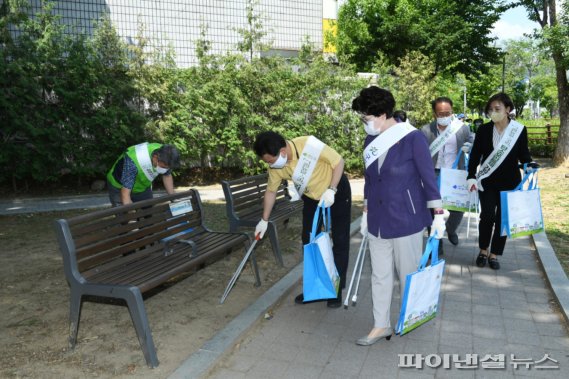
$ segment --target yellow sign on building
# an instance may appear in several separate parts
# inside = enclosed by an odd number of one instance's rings
[[[335,19],[323,19],[322,25],[323,29],[323,53],[336,53],[336,47],[330,37],[332,36],[336,36],[337,30],[337,24]]]

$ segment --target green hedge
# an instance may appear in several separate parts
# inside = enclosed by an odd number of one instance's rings
[[[288,61],[276,57],[247,60],[241,55],[210,55],[203,49],[199,66],[185,69],[175,68],[170,52],[156,47],[141,33],[137,36],[138,46],[125,46],[108,20],[102,19],[93,38],[67,35],[56,18],[51,15],[49,2],[43,12],[32,19],[15,7],[1,6],[0,11],[0,127],[0,164],[10,169],[0,171],[0,183],[29,181],[41,182],[58,181],[65,175],[87,178],[102,178],[117,156],[128,146],[147,140],[174,144],[180,149],[184,168],[238,168],[247,174],[260,171],[264,167],[250,150],[255,134],[265,130],[274,130],[289,138],[302,135],[313,134],[336,149],[346,159],[346,170],[359,173],[362,169],[361,151],[365,135],[359,121],[350,110],[351,101],[368,82],[357,78],[354,71],[327,63],[306,45],[299,59]],[[20,31],[17,39],[8,31],[8,24]]]

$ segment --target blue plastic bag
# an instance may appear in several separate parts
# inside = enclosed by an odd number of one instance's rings
[[[332,249],[332,242],[330,236],[330,208],[318,207],[315,213],[312,229],[310,236],[310,242],[304,246],[303,288],[304,302],[325,299],[336,298],[338,292],[340,281],[339,275],[335,266]],[[316,235],[316,229],[318,222],[320,212],[322,212],[323,219],[324,231]]]

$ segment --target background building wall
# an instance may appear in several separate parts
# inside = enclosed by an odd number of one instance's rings
[[[70,26],[69,31],[92,34],[97,20],[106,13],[110,14],[110,19],[120,35],[130,44],[135,44],[139,21],[143,23],[146,36],[155,40],[159,45],[172,47],[176,55],[176,63],[180,68],[196,64],[195,43],[200,37],[200,29],[203,24],[207,26],[206,38],[212,42],[212,53],[236,52],[236,43],[242,39],[235,29],[247,27],[246,0],[83,0],[79,1],[55,1],[54,12],[62,16],[62,22]],[[260,14],[267,35],[265,41],[272,41],[272,54],[293,55],[299,50],[306,35],[317,48],[322,49],[323,43],[322,29],[323,21],[323,0],[260,0],[255,7],[255,13]],[[36,13],[41,6],[40,0],[30,0],[31,12]]]

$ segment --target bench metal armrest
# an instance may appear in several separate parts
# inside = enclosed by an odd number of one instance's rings
[[[178,239],[178,240],[171,241],[167,241],[165,244],[164,251],[164,256],[168,256],[174,253],[174,249],[172,245],[179,243],[190,245],[193,251],[189,254],[189,258],[194,258],[197,254],[197,247],[195,242],[191,240],[182,239]]]

